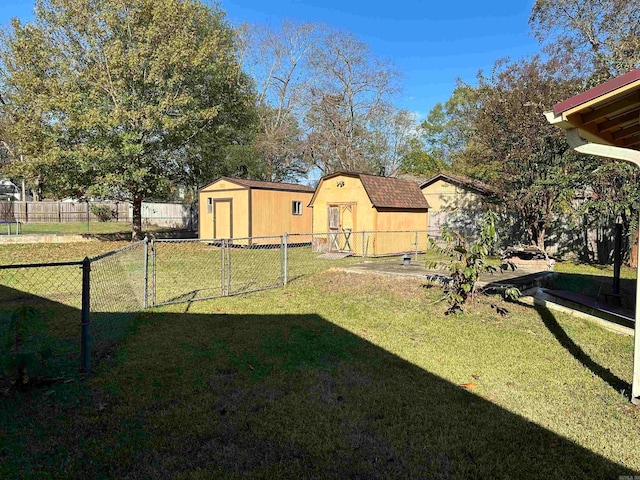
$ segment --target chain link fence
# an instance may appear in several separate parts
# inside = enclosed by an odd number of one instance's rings
[[[90,343],[91,357],[98,360],[111,355],[118,340],[125,335],[133,319],[132,312],[137,312],[147,307],[147,283],[149,267],[148,262],[148,240],[138,241],[120,249],[97,256],[90,259],[90,291],[89,295],[90,305]]]
[[[145,273],[147,269],[147,254],[148,242],[146,239],[114,251],[80,261],[9,265],[0,265],[0,339],[3,343],[0,353],[0,385],[6,385],[15,365],[28,364],[29,377],[47,377],[65,375],[76,371],[79,358],[82,371],[89,372],[92,361],[110,356],[117,342],[126,332],[136,312],[146,307]]]
[[[57,359],[66,359],[67,368],[81,358],[81,369],[89,372],[92,360],[99,360],[111,355],[118,341],[128,330],[136,313],[146,308],[235,295],[279,287],[333,267],[341,267],[364,261],[390,261],[409,253],[415,262],[426,264],[436,259],[429,247],[427,231],[341,231],[336,232],[228,239],[147,239],[83,261],[0,266],[0,334],[2,339],[10,337],[17,313],[29,307],[37,313]],[[15,352],[22,346],[16,345]]]

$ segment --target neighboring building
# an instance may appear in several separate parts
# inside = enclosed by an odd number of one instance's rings
[[[0,177],[0,201],[21,201],[21,193],[20,188],[8,179]]]
[[[205,239],[224,238],[242,238],[281,235],[285,233],[310,233],[312,229],[312,212],[308,205],[314,191],[312,187],[294,184],[269,182],[222,177],[199,190],[199,238]]]
[[[394,254],[426,248],[429,204],[428,204],[416,183],[409,181],[350,172],[338,172],[322,178],[309,204],[313,209],[313,234],[327,234],[314,236],[314,251],[345,252],[370,256]],[[352,232],[375,232],[373,231],[402,232],[406,233],[387,233],[365,234]],[[415,232],[423,232],[417,245]]]
[[[420,185],[421,190],[430,207],[429,212],[429,236],[439,236],[443,226],[447,226],[455,230],[468,233],[473,233],[479,216],[485,211],[486,203],[495,198],[496,191],[485,183],[462,176],[439,173]]]

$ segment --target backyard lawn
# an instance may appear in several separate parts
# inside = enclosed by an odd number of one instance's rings
[[[21,230],[22,234],[61,234],[65,235],[70,234],[96,234],[117,233],[122,232],[124,233],[131,232],[131,227],[130,223],[122,222],[62,222],[60,223],[23,223]]]
[[[21,225],[21,234],[56,234],[60,235],[83,234],[95,235],[116,234],[131,234],[132,228],[130,222],[121,222],[111,221],[103,222],[94,221],[90,222],[79,222],[23,223]],[[150,232],[170,230],[172,228],[153,225],[143,224],[143,231]],[[0,225],[0,236],[8,234],[7,225]],[[11,224],[11,235],[15,235],[16,230],[16,226]]]
[[[111,355],[104,356],[89,380],[67,371],[53,383],[2,398],[0,421],[0,478],[238,478],[246,476],[261,478],[615,478],[640,472],[640,411],[627,400],[632,364],[633,339],[562,314],[485,297],[463,315],[445,316],[439,288],[425,288],[420,281],[348,273],[328,268],[342,263],[310,263],[290,286],[246,295],[157,308],[129,316],[129,331]],[[74,246],[33,246],[0,248],[0,262],[74,260],[122,245],[91,242]],[[509,309],[507,317],[496,316],[492,303]],[[68,310],[67,315],[77,315],[72,305],[49,307]],[[186,283],[184,272],[175,272],[176,283]],[[194,264],[184,263],[179,268],[193,272]]]

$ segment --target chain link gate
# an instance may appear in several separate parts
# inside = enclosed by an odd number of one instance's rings
[[[151,241],[150,264],[151,271],[150,286],[150,306],[160,306],[241,294],[279,287],[286,284],[286,236],[272,236],[231,239],[155,239]]]

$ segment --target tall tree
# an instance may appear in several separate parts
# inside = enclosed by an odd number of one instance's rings
[[[529,21],[533,33],[547,52],[560,61],[564,70],[570,68],[583,78],[582,89],[591,87],[636,68],[640,67],[640,9],[636,1],[619,0],[536,0]],[[635,213],[640,202],[637,189],[632,188],[624,195],[620,195],[626,188],[611,188],[612,184],[626,178],[625,186],[635,183],[635,174],[629,170],[629,166],[621,162],[609,162],[598,159],[593,174],[584,174],[588,198],[581,210],[586,216],[588,225],[600,226],[619,216],[622,220],[625,238],[630,238],[630,229],[635,228]]]
[[[532,32],[550,54],[567,60],[580,72],[591,77],[591,84],[596,84],[640,66],[640,9],[636,1],[628,0],[536,0],[529,21]]]
[[[558,67],[554,60],[544,64],[538,56],[524,61],[514,63],[498,62],[490,77],[480,77],[478,92],[482,101],[474,125],[474,145],[484,153],[475,160],[493,166],[497,173],[494,183],[509,208],[518,213],[531,241],[544,250],[547,230],[557,215],[572,209],[575,189],[580,185],[585,173],[587,158],[576,153],[568,146],[560,130],[541,120],[543,112],[559,101],[571,95],[577,89],[577,82],[565,81],[556,77]]]
[[[388,113],[393,96],[398,90],[398,73],[392,65],[374,55],[368,46],[349,33],[331,31],[314,51],[310,61],[313,74],[314,83],[310,89],[309,108],[305,120],[308,130],[308,136],[305,143],[305,153],[307,160],[325,174],[341,169],[374,172],[379,168],[379,160],[371,157],[373,140],[371,136],[376,124]]]
[[[384,176],[395,177],[399,174],[405,158],[411,151],[419,135],[415,115],[407,110],[398,110],[390,104],[386,110],[381,112],[371,123],[369,138],[369,155],[378,175]]]
[[[435,158],[426,151],[423,141],[418,136],[409,140],[408,147],[401,160],[399,173],[403,174],[407,174],[419,177],[430,177],[442,171],[445,167],[440,160]]]
[[[6,97],[6,109],[14,119],[9,132],[28,163],[43,162],[52,169],[57,189],[77,195],[84,188],[86,195],[99,195],[131,201],[133,205],[133,237],[139,237],[141,230],[141,203],[146,196],[159,197],[182,172],[188,156],[198,150],[198,145],[221,147],[211,139],[222,138],[228,143],[234,129],[242,127],[253,102],[248,80],[242,73],[237,61],[233,33],[220,10],[191,0],[36,0],[36,21],[25,24],[14,20],[2,54],[2,82]]]
[[[304,118],[307,96],[312,79],[312,74],[309,62],[311,54],[322,40],[326,29],[322,25],[307,23],[296,23],[285,21],[277,28],[260,25],[243,25],[240,30],[242,39],[243,63],[251,74],[257,84],[257,96],[259,127],[255,142],[255,149],[263,156],[265,169],[264,174],[267,180],[276,181],[295,177],[305,173],[307,168],[302,158],[302,128],[300,120]]]
[[[473,123],[479,107],[479,99],[474,88],[458,79],[457,84],[451,96],[444,104],[438,103],[431,109],[426,118],[421,124],[421,130],[428,154],[444,165],[450,166],[458,160],[460,155],[468,147],[473,135]]]

